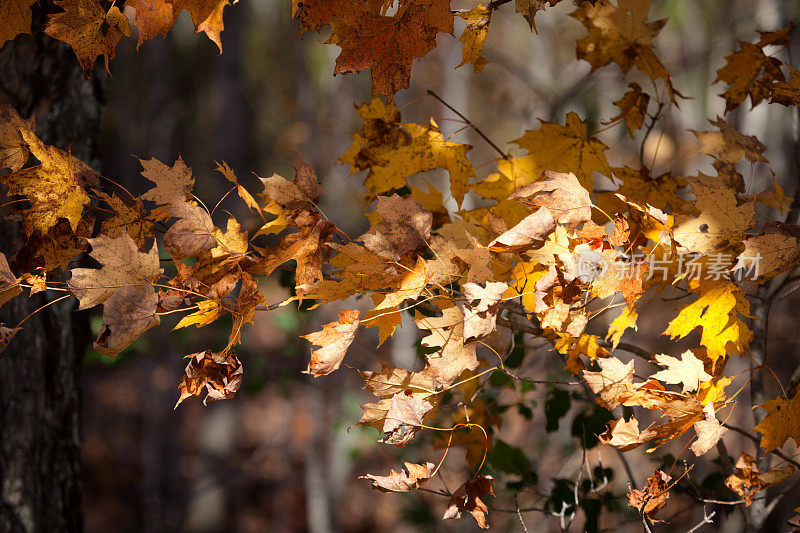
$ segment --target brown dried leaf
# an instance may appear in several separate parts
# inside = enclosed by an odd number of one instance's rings
[[[114,57],[114,50],[123,35],[129,36],[131,31],[128,19],[117,6],[113,6],[106,12],[97,0],[62,0],[55,4],[66,12],[50,15],[44,29],[45,33],[56,39],[67,43],[73,48],[84,72],[84,78],[89,79],[96,58],[102,55],[105,61],[106,71],[110,60]]]
[[[339,312],[338,321],[323,325],[323,330],[302,336],[307,340],[320,348],[312,349],[310,362],[305,372],[316,377],[329,374],[339,368],[350,345],[353,341],[359,325],[359,310],[343,310]]]
[[[492,476],[479,476],[472,481],[466,481],[451,495],[448,507],[444,514],[443,519],[447,519],[460,518],[462,511],[466,511],[473,517],[480,528],[485,529],[490,528],[486,522],[486,517],[488,513],[488,508],[482,499],[489,495],[494,496],[491,485]]]
[[[370,479],[373,489],[383,492],[406,492],[417,488],[424,483],[431,477],[436,465],[432,463],[426,463],[425,465],[403,462],[408,473],[398,472],[391,470],[389,476],[379,476],[368,474],[364,476],[360,476],[361,479]]]
[[[205,390],[207,393],[203,401],[204,406],[209,402],[232,398],[240,387],[243,370],[242,365],[233,352],[218,354],[208,350],[186,356],[190,361],[185,370],[185,374],[179,387],[180,395],[175,407],[192,395],[201,396]]]
[[[151,284],[146,284],[140,286],[126,285],[115,291],[103,304],[103,322],[98,336],[93,345],[94,349],[107,356],[115,356],[148,329],[160,323],[160,317],[156,314],[158,298]]]

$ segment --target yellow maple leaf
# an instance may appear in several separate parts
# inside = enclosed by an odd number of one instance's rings
[[[714,362],[722,356],[746,352],[753,335],[738,315],[749,316],[749,303],[742,289],[728,280],[702,280],[691,292],[701,294],[697,300],[681,308],[676,318],[671,321],[664,333],[674,339],[684,337],[697,328],[702,328],[700,344],[708,349],[708,356]]]
[[[455,14],[459,17],[466,21],[467,25],[459,38],[462,43],[462,60],[456,68],[460,67],[468,63],[472,63],[475,72],[481,72],[487,63],[487,60],[481,56],[488,31],[488,26],[490,22],[492,10],[482,4],[479,4],[467,12]]]
[[[781,448],[788,438],[793,438],[796,444],[800,445],[800,388],[796,388],[791,398],[787,399],[778,397],[761,405],[768,413],[754,429],[762,434],[761,445],[767,453],[777,448]]]
[[[664,26],[666,19],[650,22],[646,21],[650,6],[650,0],[618,0],[617,4],[584,3],[570,15],[580,21],[588,30],[587,36],[577,41],[577,57],[590,63],[593,71],[612,62],[617,64],[624,74],[634,65],[653,80],[664,79],[672,101],[676,103],[675,96],[682,96],[673,88],[669,73],[654,52],[652,40]]]
[[[4,21],[0,29],[0,47],[2,47],[6,41],[13,40],[18,34],[31,34],[32,14],[31,8],[38,0],[8,0],[0,3],[0,20]]]
[[[442,167],[449,171],[452,195],[460,205],[468,189],[469,178],[475,175],[474,170],[466,155],[472,147],[465,144],[446,141],[433,119],[428,126],[414,123],[401,123],[399,113],[393,103],[384,103],[377,97],[370,102],[356,108],[364,122],[358,133],[353,134],[353,143],[339,160],[351,166],[350,174],[363,170],[369,170],[364,182],[369,197],[406,186],[408,178],[417,173]]]
[[[56,4],[66,12],[50,15],[44,30],[48,35],[70,45],[78,58],[86,79],[90,77],[95,59],[102,54],[105,61],[106,70],[108,70],[109,59],[114,58],[114,50],[121,37],[130,35],[130,26],[127,18],[117,6],[113,6],[106,12],[97,0],[62,0]]]
[[[192,313],[183,317],[173,329],[174,330],[186,327],[190,325],[194,325],[201,327],[209,324],[213,322],[222,315],[224,310],[219,301],[209,299],[201,300],[197,305],[198,309]]]
[[[40,165],[21,169],[0,179],[9,186],[9,194],[23,196],[31,202],[31,208],[26,210],[23,224],[26,234],[30,236],[35,230],[45,234],[62,218],[68,220],[72,230],[76,231],[83,212],[83,207],[91,201],[84,188],[85,178],[81,175],[89,168],[67,153],[52,146],[47,146],[32,132],[26,129],[19,129],[20,134],[27,145],[30,152],[40,161]]]
[[[205,32],[209,38],[214,42],[222,54],[222,46],[220,34],[224,30],[223,19],[223,11],[225,7],[231,4],[231,0],[170,0],[173,5],[174,12],[173,16],[177,18],[177,16],[181,11],[186,10],[190,13],[194,24],[196,33]]]
[[[608,177],[612,176],[611,169],[605,156],[606,145],[594,137],[588,135],[588,125],[574,112],[568,112],[564,126],[554,123],[543,121],[538,129],[527,131],[524,135],[513,142],[529,152],[530,156],[543,169],[563,173],[574,173],[583,187],[588,190],[592,190],[593,174],[596,171]]]

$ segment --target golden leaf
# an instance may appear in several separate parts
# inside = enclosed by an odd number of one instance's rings
[[[123,35],[129,36],[131,31],[128,19],[117,6],[113,6],[106,12],[97,0],[62,0],[55,4],[66,12],[50,15],[44,30],[48,35],[70,45],[78,58],[86,79],[90,77],[95,59],[102,54],[105,62],[107,72],[109,60],[114,57],[114,50]]]

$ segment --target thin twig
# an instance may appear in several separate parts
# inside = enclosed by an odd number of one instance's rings
[[[504,152],[465,116],[446,102],[433,91],[429,89],[426,94],[428,94],[436,99],[460,118],[494,149],[500,154],[503,159],[510,159],[510,156]]]

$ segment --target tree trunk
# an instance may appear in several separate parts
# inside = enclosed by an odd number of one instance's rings
[[[78,371],[88,338],[86,318],[75,311],[75,299],[67,299],[43,310],[27,320],[0,357],[0,502],[0,532],[40,532],[81,531],[79,478],[80,460]],[[23,117],[36,116],[38,133],[44,142],[67,149],[86,162],[93,164],[100,123],[100,83],[96,73],[91,81],[84,81],[77,59],[69,47],[40,34],[35,37],[25,35],[5,44],[0,53],[0,101],[11,104]],[[0,308],[0,322],[13,327],[35,310],[65,293],[49,291],[28,297],[26,291]],[[7,221],[0,224],[0,248],[7,254],[21,243],[17,224]],[[41,21],[41,13],[35,13],[35,20]]]

